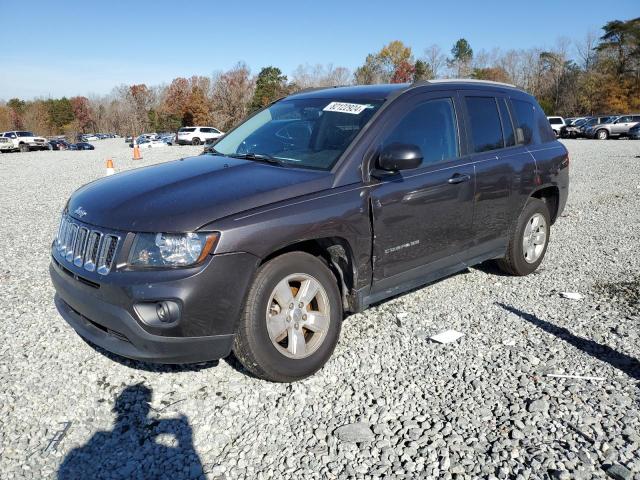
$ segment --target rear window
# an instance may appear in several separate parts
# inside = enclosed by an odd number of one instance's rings
[[[179,133],[190,133],[195,131],[197,129],[193,128],[181,128],[179,131]]]
[[[559,118],[549,118],[549,123],[552,124],[556,125],[557,124],[562,124],[562,120]]]
[[[516,129],[516,139],[517,143],[527,145],[532,143],[535,123],[534,120],[534,106],[529,102],[518,100],[511,100],[515,111]]]
[[[473,151],[477,153],[498,149],[504,146],[503,136],[500,119],[496,103],[496,99],[492,97],[466,97],[466,104],[470,122],[471,130],[471,135]]]

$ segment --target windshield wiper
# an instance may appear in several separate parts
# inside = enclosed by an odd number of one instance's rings
[[[225,156],[224,154],[218,151],[214,148],[213,147],[209,149],[208,149],[203,152],[204,154],[208,154],[218,156]]]
[[[226,155],[229,157],[249,160],[254,161],[258,161],[281,166],[285,166],[284,162],[283,162],[272,156],[268,154],[252,153],[246,153],[242,154],[232,154]]]

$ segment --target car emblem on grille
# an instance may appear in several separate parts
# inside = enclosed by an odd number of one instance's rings
[[[87,215],[87,213],[80,205],[75,211],[74,209],[74,214],[81,218]]]

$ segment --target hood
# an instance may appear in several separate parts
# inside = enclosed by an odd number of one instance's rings
[[[129,171],[101,179],[83,186],[72,195],[68,204],[68,214],[81,221],[94,225],[116,230],[140,232],[183,232],[194,231],[206,224],[223,217],[272,203],[330,188],[334,176],[329,172],[283,167],[253,161],[208,155],[202,155]]]

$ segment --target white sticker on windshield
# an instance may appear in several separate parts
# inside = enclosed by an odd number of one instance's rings
[[[331,102],[325,107],[324,107],[323,111],[336,112],[354,114],[359,114],[371,106],[364,104],[360,104],[337,102]]]

